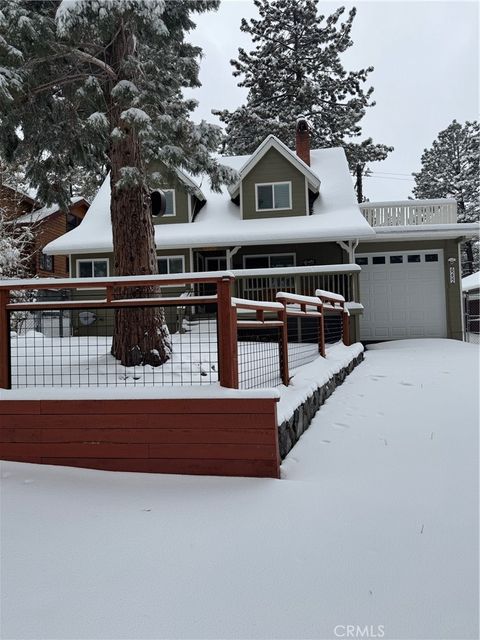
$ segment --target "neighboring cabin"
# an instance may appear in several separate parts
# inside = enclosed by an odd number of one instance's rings
[[[83,219],[89,207],[88,201],[81,197],[72,198],[68,212],[63,211],[56,204],[43,208],[35,198],[12,186],[1,184],[0,189],[0,207],[8,219],[15,220],[17,224],[31,227],[33,238],[32,244],[29,249],[31,257],[30,271],[32,276],[47,277],[69,277],[69,260],[64,256],[51,256],[43,252],[44,247],[51,242],[78,226]]]
[[[237,182],[219,193],[212,192],[206,177],[194,178],[179,170],[174,183],[162,185],[167,201],[165,214],[160,216],[152,209],[160,274],[232,269],[237,275],[237,296],[270,299],[279,288],[312,295],[319,282],[328,282],[328,287],[346,296],[352,312],[352,333],[355,339],[374,340],[414,337],[448,337],[463,339],[460,275],[460,242],[478,233],[478,225],[456,223],[456,204],[449,200],[357,204],[344,151],[340,148],[310,150],[308,127],[304,120],[298,120],[296,154],[273,136],[268,136],[251,156],[222,157],[218,160],[239,172]],[[116,275],[113,262],[110,214],[110,182],[106,178],[81,226],[52,242],[44,250],[53,256],[69,256],[72,277],[97,277]],[[325,281],[327,271],[333,276]]]

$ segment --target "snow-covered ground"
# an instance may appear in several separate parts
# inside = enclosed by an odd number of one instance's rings
[[[11,463],[2,463],[1,520],[2,638],[68,639],[253,638],[315,638],[358,637],[478,639],[478,473],[479,351],[475,345],[445,340],[410,340],[374,346],[366,353],[366,359],[331,396],[282,466],[282,480],[146,475],[92,471]]]

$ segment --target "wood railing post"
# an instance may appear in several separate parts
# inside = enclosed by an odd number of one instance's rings
[[[319,352],[322,357],[326,357],[325,340],[325,334],[324,315],[323,304],[321,301],[318,308],[321,314],[318,321],[319,323],[318,331],[319,335]]]
[[[232,374],[233,388],[239,388],[239,374],[238,351],[238,337],[237,314],[237,308],[232,306],[231,309],[231,360]]]
[[[7,389],[11,389],[11,364],[10,341],[10,324],[9,313],[6,307],[10,300],[10,290],[0,290],[0,388]]]
[[[288,317],[286,307],[286,301],[282,300],[281,301],[285,308],[281,311],[279,311],[279,317],[282,321],[282,325],[280,328],[279,352],[280,372],[282,381],[285,386],[289,386],[289,373],[288,350]]]
[[[344,345],[350,346],[350,317],[349,313],[347,309],[343,308],[342,311],[342,336]]]
[[[237,330],[234,311],[232,307],[231,284],[232,278],[226,277],[217,282],[218,346],[218,355],[219,377],[220,385],[229,388],[238,388],[238,362],[236,346],[237,340]]]

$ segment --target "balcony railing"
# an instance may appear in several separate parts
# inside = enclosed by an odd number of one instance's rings
[[[454,199],[433,199],[431,200],[414,200],[383,202],[367,202],[359,205],[364,216],[370,225],[374,227],[393,226],[428,225],[433,224],[451,224],[457,222],[457,205]]]
[[[358,278],[361,268],[355,264],[341,264],[337,265],[327,265],[296,267],[284,267],[265,269],[248,269],[234,270],[235,280],[235,295],[240,298],[255,300],[275,301],[277,292],[282,292],[299,295],[314,296],[317,289],[326,290],[341,295],[348,302],[358,302]]]

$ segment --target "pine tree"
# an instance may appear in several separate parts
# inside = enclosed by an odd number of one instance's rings
[[[318,0],[253,0],[260,14],[260,19],[242,20],[240,31],[250,34],[255,47],[250,53],[240,48],[238,59],[230,61],[234,68],[233,75],[242,78],[238,85],[248,89],[247,103],[233,111],[223,110],[212,111],[226,124],[227,140],[225,151],[236,154],[251,154],[267,135],[274,134],[288,146],[294,148],[295,122],[300,115],[307,118],[313,128],[312,145],[318,147],[344,146],[351,170],[357,178],[357,193],[361,192],[361,180],[368,162],[384,159],[393,147],[374,143],[370,138],[357,145],[353,140],[361,135],[360,122],[367,108],[375,104],[371,99],[373,88],[364,89],[363,85],[373,67],[347,72],[341,63],[341,54],[352,45],[351,34],[352,24],[357,11],[353,7],[344,22],[339,21],[344,13],[343,6],[329,16],[319,15],[317,10]]]
[[[0,208],[0,280],[11,279],[19,279],[32,276],[32,262],[33,236],[29,227],[21,225],[14,219],[7,218],[4,211]],[[28,312],[22,311],[15,311],[10,314],[10,328],[17,333],[24,325],[28,316]],[[15,291],[16,301],[31,301],[34,297],[34,292]]]
[[[463,125],[454,120],[447,128],[439,133],[437,138],[429,149],[425,149],[421,158],[421,170],[417,173],[413,173],[416,184],[413,190],[414,196],[418,198],[453,198],[457,201],[458,213],[458,222],[478,222],[480,218],[480,127],[478,121],[467,122]],[[479,269],[478,242],[469,241],[464,244],[463,267],[463,275],[467,275]]]
[[[4,0],[0,8],[0,153],[6,160],[24,164],[27,182],[37,188],[40,201],[67,206],[78,166],[91,175],[101,175],[105,168],[110,169],[114,270],[115,275],[145,275],[157,273],[156,253],[147,179],[147,166],[154,161],[164,168],[162,179],[167,180],[178,166],[192,173],[208,172],[214,188],[233,178],[231,171],[218,164],[209,153],[219,145],[221,129],[205,123],[193,124],[188,116],[197,103],[183,98],[182,88],[198,86],[198,61],[201,51],[185,41],[185,35],[194,25],[190,14],[217,8],[218,0],[94,0],[57,1]],[[116,311],[112,354],[125,365],[145,364],[160,365],[168,359],[170,347],[163,312],[151,308]],[[128,296],[146,297],[154,292],[151,288],[128,289]],[[118,290],[115,295],[124,296],[126,291]]]

